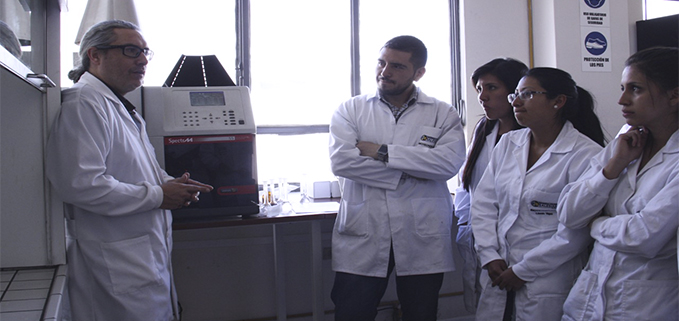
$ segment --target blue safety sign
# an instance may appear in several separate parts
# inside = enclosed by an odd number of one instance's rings
[[[595,9],[599,8],[603,6],[605,2],[605,0],[584,0],[585,4],[591,8]]]

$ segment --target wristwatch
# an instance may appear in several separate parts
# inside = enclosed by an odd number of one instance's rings
[[[388,162],[388,148],[386,144],[382,144],[378,150],[377,153],[377,159],[383,162]]]

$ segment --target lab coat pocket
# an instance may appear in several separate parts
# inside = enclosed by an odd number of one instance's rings
[[[623,319],[628,320],[677,320],[679,317],[679,312],[676,302],[679,291],[676,280],[628,280],[623,282],[622,291],[622,300],[621,305]]]
[[[113,292],[118,295],[132,292],[145,286],[162,284],[162,280],[156,265],[149,236],[144,234],[144,236],[111,243],[105,243],[101,245],[103,254],[111,280]]]
[[[570,291],[563,307],[564,315],[562,320],[591,320],[594,314],[595,302],[598,291],[597,286],[598,279],[597,275],[589,271],[583,270]]]
[[[369,211],[366,207],[369,205],[364,202],[356,203],[347,203],[343,198],[341,209],[336,221],[338,233],[343,235],[364,237],[368,235],[368,226],[369,222],[368,219]]]
[[[561,192],[550,192],[532,189],[525,192],[522,199],[525,203],[524,205],[528,210],[528,214],[525,218],[526,222],[532,226],[546,230],[556,230],[558,225],[558,219],[556,212],[557,203],[560,193]]]
[[[418,139],[417,144],[421,146],[429,147],[430,148],[434,148],[440,137],[442,132],[442,129],[434,127],[422,126],[417,133],[418,135]]]
[[[452,211],[446,210],[450,208],[448,203],[449,199],[441,198],[419,198],[411,200],[412,212],[414,216],[416,231],[419,236],[437,236],[449,234],[451,233],[452,220]]]

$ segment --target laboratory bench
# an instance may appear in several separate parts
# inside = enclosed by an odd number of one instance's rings
[[[232,216],[217,218],[206,218],[187,221],[175,221],[173,224],[173,230],[181,230],[207,228],[247,226],[265,224],[276,224],[302,222],[327,219],[335,219],[337,211],[325,211],[323,212],[316,212],[294,213],[280,214],[273,216],[260,215],[240,216]],[[329,201],[330,199],[324,200]]]
[[[286,271],[285,267],[286,255],[283,244],[285,226],[295,225],[302,230],[306,230],[309,236],[307,240],[311,245],[310,261],[311,297],[310,307],[313,321],[324,320],[325,311],[324,307],[323,274],[323,255],[321,223],[335,220],[339,206],[339,198],[313,199],[308,203],[302,204],[298,202],[300,196],[293,193],[291,197],[291,211],[285,213],[233,216],[174,221],[173,226],[175,233],[175,248],[173,252],[178,252],[178,248],[182,248],[182,244],[190,243],[197,248],[214,246],[214,240],[209,240],[208,235],[203,239],[194,239],[187,241],[177,233],[188,233],[196,235],[207,235],[211,231],[218,231],[222,233],[237,232],[233,229],[245,229],[258,227],[265,229],[270,225],[270,230],[273,254],[272,261],[273,261],[276,320],[280,321],[287,320],[288,316],[286,297]],[[175,266],[175,279],[179,278],[177,272],[181,267]],[[246,266],[252,262],[240,262]],[[183,296],[179,292],[180,304]]]
[[[66,265],[48,267],[10,268],[1,268],[0,273],[0,320],[5,321],[52,321],[61,320],[62,306],[65,302],[64,292],[66,283]]]

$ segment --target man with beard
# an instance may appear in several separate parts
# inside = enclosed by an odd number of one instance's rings
[[[160,168],[147,135],[144,121],[124,95],[142,85],[147,63],[153,55],[136,25],[125,21],[114,20],[101,22],[91,27],[83,37],[80,47],[80,64],[68,74],[76,85],[62,91],[62,108],[52,130],[47,146],[47,175],[56,192],[64,202],[67,230],[68,288],[71,321],[166,321],[179,319],[171,265],[172,233],[172,217],[169,210],[186,206],[198,200],[200,192],[209,192],[213,187],[191,180],[188,173],[179,178],[173,178]]]
[[[396,271],[397,294],[402,308],[402,320],[436,321],[439,292],[445,272],[454,270],[451,233],[452,213],[452,198],[445,182],[456,174],[465,157],[465,145],[463,131],[458,115],[449,104],[427,96],[412,83],[424,75],[428,50],[419,39],[411,36],[399,36],[388,41],[380,50],[376,71],[377,92],[354,97],[340,105],[330,122],[330,156],[333,173],[340,178],[343,193],[340,209],[334,226],[332,242],[332,264],[336,275],[331,295],[335,306],[335,320],[374,320],[381,299],[385,292],[391,272]]]

